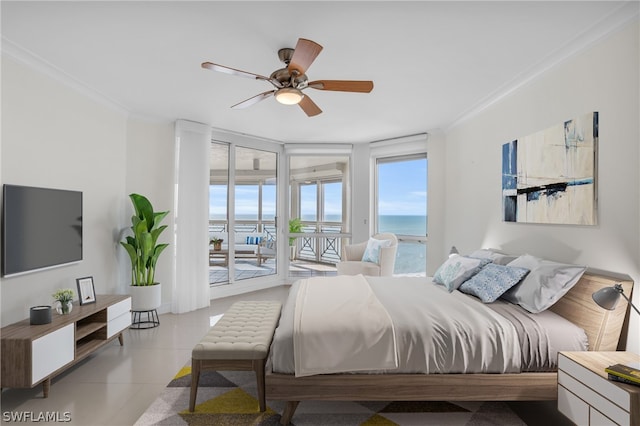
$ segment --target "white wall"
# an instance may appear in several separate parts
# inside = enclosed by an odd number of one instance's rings
[[[170,312],[175,264],[174,260],[175,250],[173,238],[174,210],[175,132],[173,123],[154,123],[138,119],[130,118],[127,124],[126,167],[126,177],[125,188],[121,194],[125,203],[124,214],[121,221],[124,225],[120,230],[121,237],[128,233],[134,211],[128,196],[132,193],[138,193],[148,198],[156,211],[171,211],[161,224],[169,226],[160,236],[159,242],[171,244],[159,257],[155,278],[162,284],[162,305],[159,312]],[[128,286],[130,282],[130,261],[124,250],[119,250],[118,255],[120,270],[125,272],[121,275],[121,293],[128,293]]]
[[[438,268],[446,259],[450,249],[450,245],[445,244],[445,222],[447,215],[444,208],[446,197],[446,139],[444,133],[434,131],[429,134],[427,145],[428,167],[428,177],[427,211],[428,216],[427,239],[427,267],[426,272],[427,276],[433,276]]]
[[[456,245],[462,253],[485,247],[496,247],[515,254],[526,253],[559,261],[583,264],[596,269],[629,275],[637,284],[633,301],[640,307],[640,201],[638,164],[640,135],[639,56],[638,20],[564,62],[471,119],[447,132],[446,169],[446,218],[445,246]],[[505,223],[501,221],[501,145],[591,111],[599,111],[598,226],[572,226]],[[632,311],[627,348],[640,353],[640,318]]]
[[[126,117],[118,110],[104,106],[34,70],[8,57],[2,56],[2,158],[1,181],[5,183],[78,190],[83,191],[83,250],[84,260],[77,264],[15,277],[2,279],[0,290],[2,311],[1,320],[3,325],[27,318],[30,306],[52,303],[51,294],[58,288],[76,288],[76,278],[93,275],[96,293],[115,293],[118,286],[115,245],[117,225],[120,220],[126,171],[125,156],[126,132]]]
[[[2,60],[2,134],[1,183],[79,190],[83,192],[83,261],[76,264],[9,278],[2,278],[0,285],[1,321],[3,325],[27,318],[30,306],[52,303],[51,294],[58,288],[76,288],[75,278],[93,275],[96,294],[128,293],[130,262],[118,243],[129,225],[133,211],[127,194],[137,192],[149,197],[157,209],[173,210],[174,138],[173,123],[152,123],[130,117],[116,107],[98,102],[91,97],[4,54]],[[173,251],[171,247],[163,253],[156,275],[159,281],[169,283],[163,290],[163,305],[168,311],[171,301],[171,281],[173,277]],[[163,233],[162,239],[171,242],[171,229]],[[172,228],[173,214],[164,220]]]

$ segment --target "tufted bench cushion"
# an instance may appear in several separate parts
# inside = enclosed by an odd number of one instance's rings
[[[241,301],[233,304],[203,338],[192,350],[192,372],[191,393],[189,411],[194,412],[200,372],[205,369],[220,370],[252,370],[256,372],[260,407],[260,411],[265,411],[266,407],[264,392],[264,367],[274,333],[280,317],[281,303],[274,301]]]
[[[241,301],[233,304],[230,308],[195,347],[192,351],[192,359],[208,360],[219,359],[241,359],[250,360],[266,358],[280,315],[281,306],[280,302],[264,301]]]

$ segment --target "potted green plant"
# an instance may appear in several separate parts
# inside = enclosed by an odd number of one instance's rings
[[[212,244],[214,249],[214,251],[220,251],[222,247],[222,244],[224,240],[220,238],[214,237],[214,238],[210,240],[210,244]]]
[[[302,223],[300,218],[293,218],[289,220],[289,234],[298,233],[302,233]],[[289,237],[290,255],[290,260],[292,261],[295,259],[296,249],[295,245],[296,239],[295,237]]]
[[[135,193],[129,195],[133,205],[135,212],[131,219],[132,224],[131,229],[133,235],[127,236],[125,241],[120,242],[130,257],[132,270],[131,279],[132,311],[147,311],[155,309],[161,305],[161,284],[155,281],[155,274],[157,262],[160,255],[169,244],[163,243],[158,243],[158,237],[168,226],[159,224],[168,215],[169,211],[155,212],[151,203],[146,197]]]

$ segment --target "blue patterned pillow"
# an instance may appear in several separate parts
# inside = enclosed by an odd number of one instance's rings
[[[460,285],[459,291],[476,296],[485,303],[489,303],[493,302],[497,299],[505,292],[520,282],[529,271],[528,269],[519,267],[505,266],[490,263],[470,279]]]
[[[367,243],[367,245],[364,253],[362,259],[363,262],[379,263],[379,255],[381,247],[388,247],[392,244],[390,240],[379,240],[374,238],[370,238]]]
[[[446,287],[449,292],[456,290],[460,285],[478,272],[484,266],[492,261],[489,259],[480,259],[457,255],[453,255],[439,267],[434,276],[433,281]]]

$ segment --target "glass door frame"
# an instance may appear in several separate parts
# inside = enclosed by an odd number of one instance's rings
[[[275,274],[236,280],[236,273],[235,262],[230,261],[235,251],[235,238],[228,237],[229,262],[227,266],[228,270],[228,282],[220,285],[212,286],[212,288],[223,289],[217,292],[226,293],[223,288],[234,287],[233,294],[241,291],[244,287],[259,288],[260,284],[275,281],[282,282],[286,276],[285,271],[286,266],[282,254],[286,248],[283,244],[285,240],[281,226],[284,209],[284,199],[286,192],[286,185],[285,174],[282,169],[282,160],[284,156],[284,149],[281,143],[230,133],[219,133],[214,130],[211,142],[228,145],[228,155],[227,208],[227,232],[229,236],[234,231],[236,220],[235,214],[236,162],[236,148],[252,149],[276,154],[276,209],[275,216],[276,238],[276,270]]]

